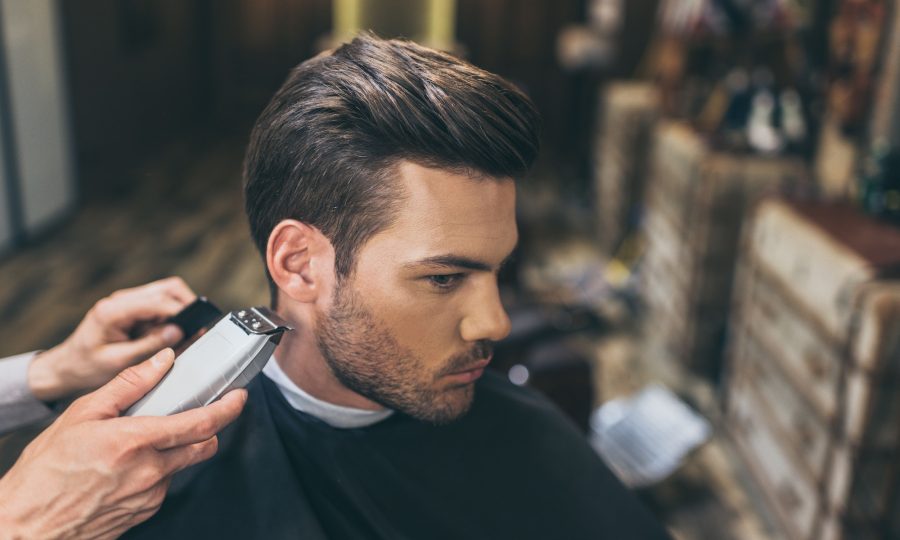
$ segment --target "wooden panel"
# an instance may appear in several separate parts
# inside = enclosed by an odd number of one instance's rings
[[[739,324],[729,346],[728,421],[748,415],[777,438],[788,457],[795,457],[797,478],[810,470],[813,483],[812,496],[818,508],[811,538],[848,539],[885,538],[893,524],[900,484],[900,282],[885,277],[894,275],[900,256],[900,234],[842,205],[766,201],[761,205],[748,232],[740,270],[734,314]],[[771,485],[782,475],[783,463],[761,459],[752,447],[744,456],[773,497],[779,497]],[[802,523],[779,507],[783,501],[772,498],[792,536],[803,537]],[[747,388],[755,389],[760,399],[754,404]]]
[[[653,328],[672,326],[682,330],[667,347],[677,355],[674,359],[713,379],[718,379],[721,351],[725,337],[732,293],[732,283],[745,208],[764,195],[787,185],[798,185],[806,180],[806,168],[800,160],[737,155],[709,150],[702,139],[688,126],[680,122],[661,121],[657,124],[642,227],[647,241],[641,281],[648,307],[648,316],[655,321]]]
[[[817,493],[807,484],[799,480],[795,473],[796,465],[787,454],[779,441],[779,437],[771,431],[766,421],[758,414],[759,404],[746,385],[736,384],[731,389],[729,400],[729,424],[736,442],[751,470],[765,492],[774,509],[792,538],[798,540],[811,538],[818,506]]]
[[[802,458],[802,463],[798,468],[797,474],[808,471],[815,483],[824,482],[827,471],[825,470],[831,438],[828,427],[794,389],[779,367],[780,360],[762,347],[748,334],[744,344],[742,357],[738,359],[742,371],[746,373],[744,383],[751,386],[760,396],[767,414],[763,420],[771,423],[784,435],[796,458]]]
[[[658,111],[658,97],[654,85],[646,83],[621,82],[608,85],[603,94],[601,122],[598,135],[598,150],[594,159],[596,203],[599,223],[598,238],[601,247],[607,253],[612,253],[632,225],[631,221],[643,190],[646,174],[650,136]]]
[[[843,360],[839,352],[839,345],[821,334],[815,326],[811,325],[805,312],[797,310],[796,305],[785,296],[778,284],[764,278],[769,274],[759,267],[754,281],[748,290],[742,292],[747,311],[745,316],[747,327],[768,350],[778,355],[782,369],[798,388],[800,393],[807,397],[824,420],[831,421],[836,417],[838,409],[837,395]]]

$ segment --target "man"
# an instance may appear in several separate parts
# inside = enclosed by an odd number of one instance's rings
[[[297,328],[285,338],[261,376],[250,385],[248,404],[242,417],[222,433],[217,457],[176,477],[159,515],[128,533],[135,538],[658,538],[666,534],[603,465],[575,428],[541,397],[484,371],[491,358],[491,344],[509,332],[509,321],[499,299],[496,274],[517,243],[514,179],[524,176],[538,152],[537,113],[527,98],[503,79],[442,53],[410,43],[365,36],[296,68],[256,122],[245,163],[246,207],[253,236],[265,260],[275,308]]]
[[[169,348],[136,366],[128,368],[166,346],[175,346],[183,337],[177,326],[158,324],[190,303],[196,297],[180,278],[171,278],[135,288],[119,291],[95,304],[69,338],[49,351],[0,360],[0,433],[52,415],[45,401],[70,399],[104,384],[102,388],[78,399],[27,447],[11,470],[0,478],[0,539],[17,538],[113,538],[153,514],[159,507],[173,473],[212,456],[217,448],[216,432],[239,415],[246,397],[243,391],[234,392],[207,407],[164,418],[119,418],[120,414],[155,386],[172,365],[175,357]],[[157,323],[139,336],[131,337],[134,327]]]

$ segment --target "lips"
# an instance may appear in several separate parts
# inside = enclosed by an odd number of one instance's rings
[[[475,371],[483,371],[489,364],[492,358],[489,357],[485,359],[476,363],[471,366],[464,369],[458,370],[449,374],[454,375],[472,372]]]
[[[447,378],[458,384],[466,384],[473,383],[482,376],[485,369],[491,361],[490,356],[486,359],[478,362],[462,370],[458,370],[446,375]]]

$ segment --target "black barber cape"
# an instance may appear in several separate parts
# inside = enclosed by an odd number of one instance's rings
[[[218,453],[212,459],[177,474],[158,514],[129,532],[123,538],[155,539],[195,538],[288,539],[309,540],[332,539],[625,539],[668,538],[663,529],[602,463],[577,429],[540,395],[511,384],[498,375],[488,372],[476,384],[475,400],[469,413],[451,424],[437,427],[398,413],[381,422],[359,429],[338,429],[290,407],[272,380],[259,375],[248,388],[249,400],[241,416],[220,434]]]

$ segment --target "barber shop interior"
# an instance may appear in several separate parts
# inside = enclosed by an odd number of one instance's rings
[[[0,0],[0,538],[500,539],[900,540],[900,1],[888,0]]]

